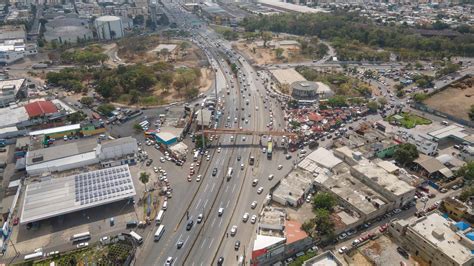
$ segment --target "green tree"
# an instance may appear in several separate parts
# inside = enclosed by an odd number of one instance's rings
[[[137,15],[137,17],[136,15],[134,19],[133,17],[133,23],[136,25],[144,25],[145,21],[145,19],[143,15]]]
[[[331,221],[330,212],[326,209],[316,209],[315,214],[316,215],[315,219],[316,229],[319,233],[319,234],[323,236],[332,235],[334,231],[334,224],[332,220]]]
[[[462,177],[467,180],[474,180],[474,161],[470,161],[462,166],[459,170],[456,171],[456,176]]]
[[[313,235],[316,224],[316,220],[315,217],[304,222],[301,226],[301,230],[305,231],[309,236],[311,236]]]
[[[328,99],[328,105],[332,106],[333,107],[340,107],[347,106],[347,100],[345,96],[339,95],[337,95],[333,97]]]
[[[408,165],[408,164],[413,162],[414,160],[418,158],[419,154],[417,149],[416,146],[410,143],[401,143],[396,149],[394,155],[394,159],[399,163],[404,166]]]
[[[184,41],[180,43],[180,50],[183,51],[191,47],[191,45],[186,41]]]
[[[160,56],[164,59],[162,60],[166,60],[167,62],[168,58],[168,57],[170,54],[169,50],[166,48],[164,48],[160,50],[159,52],[159,56]]]
[[[92,97],[86,96],[85,96],[81,98],[80,101],[83,105],[87,106],[91,106],[93,102],[94,101]]]
[[[313,202],[313,207],[315,210],[322,209],[329,210],[329,211],[333,209],[337,202],[336,198],[333,195],[333,194],[326,192],[320,192],[314,197]]]
[[[275,51],[275,55],[277,59],[281,58],[283,54],[284,50],[283,48],[276,48]]]
[[[261,31],[261,37],[264,43],[263,44],[264,47],[267,47],[267,43],[272,40],[273,35],[272,33],[267,31],[263,31],[262,33]]]
[[[377,100],[381,107],[382,105],[382,107],[385,106],[387,103],[387,99],[385,97],[381,97],[377,99]]]
[[[115,109],[115,107],[111,104],[102,104],[97,107],[97,111],[101,113],[106,116],[110,116],[112,111],[116,110]]]
[[[198,148],[203,148],[203,142],[202,135],[195,135],[195,148],[200,149]],[[209,140],[205,135],[204,139],[204,143],[205,141],[206,146],[209,146]]]
[[[82,111],[78,111],[78,112],[73,113],[68,116],[67,119],[69,121],[73,124],[76,124],[82,122],[87,116]]]
[[[146,184],[149,182],[150,176],[149,174],[145,172],[141,172],[139,178],[139,179],[145,186],[145,191],[146,189]]]
[[[471,105],[468,115],[471,121],[474,121],[474,104],[472,105]]]
[[[428,98],[428,95],[424,93],[416,93],[415,95],[414,93],[413,100],[416,102],[421,102]]]
[[[459,198],[461,201],[465,201],[469,199],[470,197],[474,196],[474,186],[472,185],[465,187],[461,193],[459,197]]]
[[[129,93],[131,97],[130,99],[130,103],[133,104],[137,103],[139,100],[140,93],[136,90],[133,89],[132,91],[131,89]]]
[[[379,106],[378,107],[378,103],[374,101],[371,101],[367,103],[367,108],[372,112],[376,112]]]
[[[133,126],[133,130],[134,129],[136,133],[139,133],[143,130],[141,126],[137,123],[136,122]]]

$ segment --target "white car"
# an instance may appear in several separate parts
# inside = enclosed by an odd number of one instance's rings
[[[338,250],[339,253],[342,254],[344,253],[349,249],[345,246],[344,246],[339,249]]]
[[[259,187],[257,190],[257,194],[261,194],[263,192],[264,188],[263,187]]]
[[[233,236],[235,236],[237,232],[237,227],[238,229],[237,225],[233,225],[230,231],[230,235]]]
[[[171,266],[174,260],[173,257],[169,257],[166,259],[165,266]]]
[[[251,219],[250,220],[251,223],[254,224],[255,224],[256,220],[257,220],[257,216],[256,215],[252,215]]]
[[[153,167],[154,172],[156,173],[160,172],[159,171],[157,167]]]
[[[262,153],[266,153],[266,148],[262,148]]]
[[[211,155],[207,155],[206,160],[209,161],[211,157],[209,156]]]
[[[202,175],[198,175],[196,178],[196,182],[200,182],[200,181],[202,177]]]
[[[242,138],[242,141],[246,141],[246,137],[244,135]]]
[[[271,173],[268,177],[268,180],[272,180],[274,177],[273,173],[272,175]]]
[[[84,243],[77,244],[77,248],[87,247],[89,244],[88,242],[82,242]]]
[[[282,165],[278,165],[278,170],[280,170],[284,167]]]
[[[244,222],[247,222],[249,218],[249,213],[245,213],[242,218],[243,223]]]
[[[221,152],[221,148],[220,146],[217,150],[218,154],[219,153]]]
[[[255,209],[257,205],[257,201],[253,201],[251,204],[251,209]]]
[[[164,157],[160,157],[160,161],[161,163],[165,163],[165,158]]]

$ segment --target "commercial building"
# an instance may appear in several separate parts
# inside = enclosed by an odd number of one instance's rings
[[[413,200],[415,195],[415,188],[396,176],[387,172],[385,169],[366,159],[361,159],[356,166],[351,167],[350,174],[357,178],[363,183],[370,187],[392,203],[394,208],[399,208]]]
[[[101,143],[97,143],[96,139],[86,139],[76,142],[35,150],[28,151],[26,155],[26,170],[29,176],[35,176],[50,172],[61,172],[103,162],[108,162],[111,160],[119,161],[121,164],[134,163],[133,155],[138,151],[138,146],[136,140],[130,136],[118,139],[106,141]]]
[[[3,41],[22,39],[20,40],[26,41],[27,38],[25,29],[24,25],[4,25],[0,27],[0,42],[5,42]]]
[[[25,79],[11,79],[7,80],[1,80],[0,83],[0,107],[6,107],[17,100],[17,99],[22,98],[22,96],[26,94],[26,84]]]
[[[331,170],[343,162],[340,159],[334,156],[333,152],[321,147],[311,153],[303,160],[297,166],[308,171],[313,172],[321,167]]]
[[[416,146],[418,151],[423,154],[432,156],[436,154],[438,149],[438,142],[434,141],[432,136],[426,135],[427,134],[416,133],[406,132],[402,132],[402,133],[399,139],[403,142],[407,142],[412,144]]]
[[[272,200],[282,205],[286,206],[290,206],[297,207],[304,203],[306,197],[312,188],[313,181],[313,177],[310,173],[300,170],[296,170],[289,173],[285,178],[281,179],[280,183],[277,185],[272,194]]]
[[[270,70],[270,72],[275,80],[277,81],[278,85],[282,86],[283,85],[290,85],[294,83],[294,82],[303,81],[307,81],[302,75],[293,68],[290,68],[286,69],[276,69]]]
[[[21,59],[25,56],[29,55],[33,55],[37,53],[37,48],[35,44],[27,44],[26,32],[23,25],[5,25],[0,27],[0,65],[5,65],[13,63]]]
[[[131,174],[128,165],[123,165],[114,167],[67,176],[59,178],[52,178],[29,184],[26,187],[20,220],[22,224],[39,221],[46,219],[103,205],[135,197],[136,193]]]
[[[333,91],[328,86],[323,83],[319,82],[303,81],[297,81],[292,83],[290,87],[291,89],[291,93],[292,97],[298,100],[310,101],[314,101],[328,98],[334,95]]]
[[[99,39],[104,40],[121,39],[124,35],[124,29],[121,18],[116,16],[103,16],[98,18],[97,18],[94,23],[97,33]]]
[[[444,217],[439,212],[433,212],[425,216],[420,218],[412,222],[405,220],[395,220],[390,223],[389,230],[391,234],[402,242],[404,248],[414,255],[424,260],[429,264],[435,266],[458,265],[474,265],[474,256],[471,254],[474,249],[474,233],[471,227],[462,222],[458,223]]]
[[[432,178],[450,178],[454,176],[453,172],[444,165],[437,159],[423,154],[420,154],[418,158],[413,162],[415,164],[415,168],[421,176]]]

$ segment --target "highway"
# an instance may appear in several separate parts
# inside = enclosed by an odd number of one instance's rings
[[[218,140],[214,140],[210,153],[212,156],[210,162],[203,158],[198,173],[203,177],[195,194],[190,192],[179,199],[170,199],[176,205],[164,215],[165,233],[157,243],[153,241],[153,231],[149,232],[143,245],[137,256],[137,263],[145,265],[163,265],[168,257],[174,258],[173,265],[213,265],[221,257],[229,264],[240,256],[247,254],[247,259],[251,251],[251,239],[258,223],[242,222],[242,215],[247,212],[251,215],[257,215],[262,207],[266,196],[270,188],[291,169],[291,161],[285,160],[282,149],[275,151],[272,160],[268,160],[259,145],[261,137],[253,136],[234,136],[233,142],[230,135],[221,135]],[[212,66],[217,69],[218,98],[222,105],[219,127],[239,128],[251,130],[269,130],[267,126],[270,122],[270,108],[273,116],[273,130],[284,126],[281,110],[274,99],[268,97],[263,84],[253,67],[232,50],[229,43],[221,39],[210,29],[201,24],[201,28],[193,31],[193,41],[204,49]],[[164,1],[166,12],[171,12],[170,17],[180,17],[183,23],[178,23],[178,27],[188,27],[186,21],[199,20],[192,15],[184,12],[175,5]],[[226,61],[229,60],[241,69],[235,76]],[[186,230],[187,216],[195,222],[190,231]],[[233,168],[232,176],[228,182],[225,177],[229,167]],[[237,224],[237,233],[233,238],[230,234],[230,228]],[[242,246],[238,251],[234,250],[235,240],[240,240]],[[199,214],[203,214],[203,221],[198,225],[195,220]],[[248,164],[251,155],[255,157],[255,163],[253,167]],[[214,168],[219,169],[216,177],[211,174]],[[255,210],[250,206],[253,201],[258,201]],[[179,250],[176,246],[179,241],[183,241],[183,245]],[[252,180],[259,179],[257,186],[252,186]],[[257,194],[258,187],[263,187],[263,193]],[[224,209],[222,216],[217,216],[220,208]],[[279,163],[283,164],[283,169],[276,170]],[[272,180],[267,180],[270,174],[276,175]],[[261,141],[265,145],[267,140],[264,136]],[[216,148],[220,142],[221,152]]]

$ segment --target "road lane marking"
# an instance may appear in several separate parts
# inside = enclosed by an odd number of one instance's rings
[[[197,210],[200,204],[202,199],[200,198],[197,204],[196,205],[195,210]]]
[[[215,187],[216,183],[213,183],[213,185],[211,191],[212,193]]]
[[[236,186],[235,182],[232,189],[232,193],[234,193]]]
[[[215,216],[211,225],[211,227],[213,227],[216,220]]]
[[[185,246],[187,242],[188,241],[190,236],[188,234],[188,236],[184,242],[183,246]]]
[[[229,186],[226,186],[225,192],[226,194],[229,188]]]
[[[204,203],[203,209],[205,209],[205,207],[206,207],[209,200],[210,199],[206,199],[205,204]]]
[[[201,245],[201,249],[202,249],[204,245],[207,240],[206,238],[205,238]]]
[[[223,219],[220,219],[218,226],[219,228],[221,226],[222,222]]]
[[[213,243],[214,239],[215,238],[212,238],[210,244],[209,245],[209,249],[210,249]]]
[[[227,209],[230,203],[230,200],[229,199],[226,205],[226,207]]]
[[[204,191],[205,193],[207,191],[208,187],[209,184],[207,183],[205,188]]]

